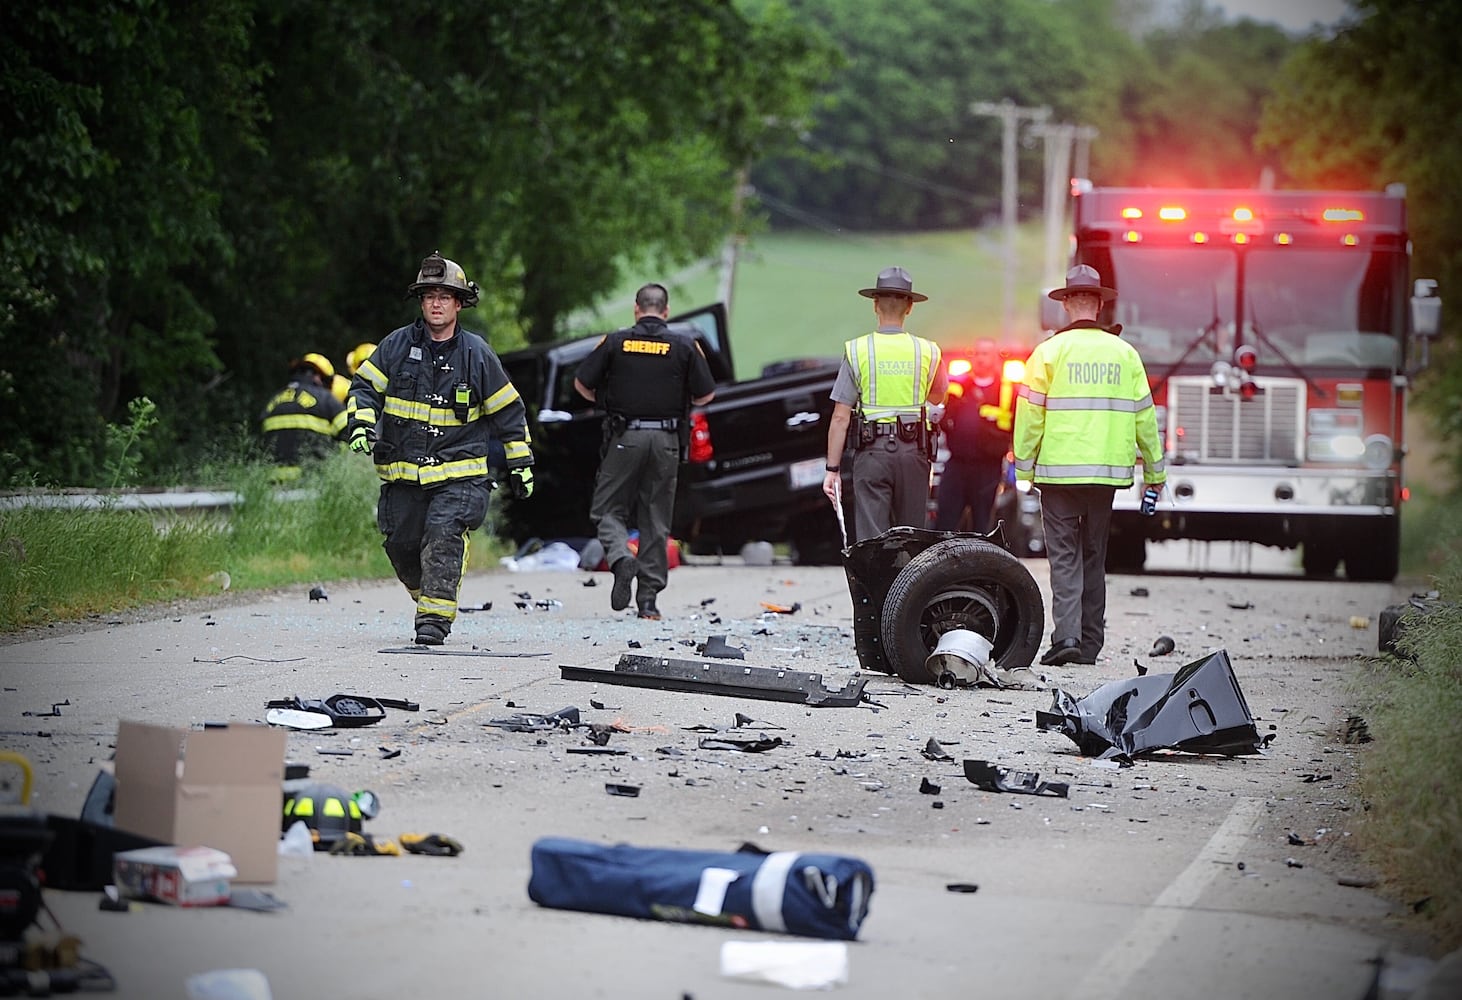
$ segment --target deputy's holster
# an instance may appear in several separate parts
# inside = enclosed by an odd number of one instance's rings
[[[601,461],[607,454],[613,442],[627,430],[627,419],[623,414],[613,413],[607,413],[602,424],[602,435],[600,453]]]

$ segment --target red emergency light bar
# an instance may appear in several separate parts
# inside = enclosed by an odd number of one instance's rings
[[[1348,191],[1278,191],[1239,189],[1076,188],[1075,199],[1077,229],[1107,229],[1119,234],[1130,231],[1173,232],[1173,223],[1187,223],[1196,230],[1232,234],[1242,232],[1252,237],[1266,233],[1285,233],[1287,240],[1311,235],[1306,230],[1334,234],[1333,223],[1345,223],[1347,232],[1405,232],[1404,197],[1400,194]]]

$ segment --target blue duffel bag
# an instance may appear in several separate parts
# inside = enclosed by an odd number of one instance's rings
[[[874,884],[871,868],[861,860],[840,855],[788,852],[765,853],[747,847],[737,852],[715,852],[600,844],[564,838],[542,838],[533,845],[529,897],[542,906],[643,918],[711,924],[834,939],[854,940],[867,911]]]

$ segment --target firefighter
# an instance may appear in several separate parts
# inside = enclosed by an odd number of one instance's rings
[[[982,534],[990,531],[996,493],[1001,479],[1004,458],[1011,445],[1013,415],[1008,403],[1002,404],[1001,359],[994,340],[982,338],[974,342],[969,383],[955,381],[949,385],[949,398],[939,427],[944,431],[949,453],[938,488],[935,530],[956,531],[967,507],[971,513],[971,530]]]
[[[1051,645],[1040,661],[1043,665],[1093,664],[1104,643],[1105,561],[1112,504],[1116,489],[1133,485],[1134,453],[1141,451],[1145,489],[1141,513],[1152,516],[1166,475],[1161,442],[1146,372],[1137,350],[1096,322],[1102,307],[1117,296],[1093,267],[1079,264],[1068,272],[1064,287],[1051,290],[1049,297],[1060,302],[1071,322],[1035,348],[1027,363],[1016,414],[1013,448],[1017,478],[1033,481],[1039,487],[1051,580],[1053,625]]]
[[[854,496],[855,542],[876,536],[895,525],[926,526],[934,434],[927,418],[927,404],[943,404],[948,383],[938,344],[904,331],[904,322],[916,302],[927,301],[928,296],[913,291],[913,280],[905,268],[894,266],[880,272],[873,287],[861,289],[858,294],[871,299],[878,324],[876,332],[848,341],[831,395],[834,405],[828,435],[824,492],[835,505],[841,502],[841,459],[850,435],[855,453],[852,477]]]
[[[421,318],[390,333],[357,371],[351,386],[349,436],[351,450],[371,453],[382,482],[377,517],[385,549],[398,577],[415,601],[415,643],[441,646],[457,614],[458,591],[468,560],[469,534],[485,520],[490,489],[488,453],[490,435],[503,440],[513,496],[526,500],[533,492],[532,456],[524,405],[497,356],[482,337],[459,326],[458,313],[477,304],[480,290],[457,263],[434,251],[424,259],[407,295],[420,299]]]
[[[375,343],[363,342],[351,350],[346,357],[346,375],[335,374],[332,384],[332,392],[344,405],[347,401],[350,386],[353,377],[363,361],[367,359],[374,351],[376,347]]]
[[[573,386],[585,399],[602,402],[606,411],[601,460],[589,514],[614,577],[610,603],[615,612],[628,607],[632,582],[639,619],[660,620],[656,597],[669,581],[667,545],[683,445],[688,441],[689,405],[703,405],[713,399],[715,383],[704,355],[696,342],[670,333],[665,322],[669,314],[667,289],[651,282],[636,291],[633,326],[603,338],[577,368]],[[631,555],[627,544],[628,526],[633,519],[640,529],[637,555]]]
[[[345,409],[327,387],[335,375],[332,363],[322,355],[312,352],[290,362],[290,383],[270,399],[262,415],[262,430],[267,447],[277,465],[275,477],[280,480],[297,479],[301,473],[301,462],[321,458],[329,454],[333,442],[342,437],[346,424]]]

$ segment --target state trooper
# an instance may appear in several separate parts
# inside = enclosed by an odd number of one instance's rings
[[[1071,322],[1035,348],[1027,363],[1016,411],[1013,448],[1017,478],[1032,481],[1039,487],[1052,593],[1053,638],[1041,664],[1094,663],[1104,643],[1106,590],[1105,564],[1112,505],[1116,490],[1133,485],[1135,455],[1140,451],[1145,489],[1140,508],[1142,515],[1152,516],[1166,476],[1163,450],[1147,375],[1138,351],[1096,321],[1104,304],[1116,299],[1116,290],[1103,285],[1098,271],[1083,263],[1068,271],[1064,286],[1047,294],[1062,304]]]
[[[357,369],[351,388],[349,439],[351,450],[371,453],[382,485],[376,514],[385,549],[398,577],[415,601],[415,642],[420,645],[442,645],[457,614],[459,588],[467,564],[470,533],[484,522],[491,487],[488,460],[490,436],[502,441],[514,498],[526,499],[533,493],[533,460],[524,404],[495,353],[482,337],[459,326],[458,313],[477,304],[480,291],[457,263],[434,251],[424,259],[407,295],[420,299],[421,318],[390,333]]]
[[[915,303],[929,298],[914,291],[911,275],[898,265],[880,272],[873,287],[860,289],[858,294],[871,299],[878,326],[875,332],[847,341],[831,397],[834,404],[828,435],[824,492],[836,504],[841,502],[841,459],[850,438],[854,451],[852,475],[855,542],[876,536],[895,525],[926,526],[935,438],[926,407],[944,403],[947,391],[947,378],[938,344],[905,331],[904,324]]]

